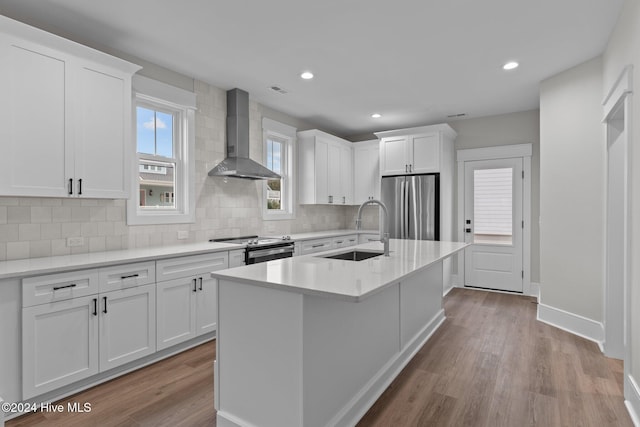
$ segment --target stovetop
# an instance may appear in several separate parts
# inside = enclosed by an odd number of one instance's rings
[[[248,236],[241,237],[227,238],[209,239],[210,242],[220,242],[245,245],[253,247],[256,246],[261,246],[272,245],[282,243],[289,243],[291,240],[290,236],[274,237]]]

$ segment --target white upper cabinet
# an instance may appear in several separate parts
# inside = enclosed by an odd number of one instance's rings
[[[298,131],[298,159],[299,193],[298,200],[300,204],[329,204],[346,205],[353,204],[353,144],[347,141],[318,130]]]
[[[368,200],[379,199],[380,195],[379,150],[380,145],[378,140],[355,143],[354,146],[354,200],[355,204],[360,204]]]
[[[59,197],[128,198],[130,166],[131,128],[131,76],[141,67],[4,17],[0,16],[0,91],[3,95],[0,99],[0,139],[5,150],[0,159],[0,195]]]
[[[375,133],[380,139],[380,165],[381,175],[401,175],[423,173],[434,173],[441,172],[442,166],[443,144],[451,144],[456,135],[452,128],[446,124],[381,132]]]

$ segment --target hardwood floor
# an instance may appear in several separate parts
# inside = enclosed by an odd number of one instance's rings
[[[537,321],[535,299],[527,297],[465,289],[454,289],[445,299],[446,321],[383,394],[359,423],[358,427],[445,426],[633,426],[623,403],[622,383],[623,369],[621,361],[603,357],[596,344]],[[82,414],[31,414],[8,422],[7,427],[32,426],[214,426],[212,361],[215,357],[215,343],[209,343],[84,392],[63,401],[92,403],[92,412]]]

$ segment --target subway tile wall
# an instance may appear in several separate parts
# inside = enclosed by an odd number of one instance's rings
[[[197,95],[195,168],[196,220],[194,224],[128,226],[126,222],[126,200],[112,200],[0,197],[0,261],[112,250],[198,242],[217,237],[237,236],[243,234],[281,235],[301,232],[348,228],[353,228],[357,207],[304,205],[296,207],[295,220],[263,221],[260,200],[262,192],[261,181],[213,178],[207,175],[209,170],[225,157],[226,91],[196,80],[195,89]],[[260,105],[252,101],[250,105],[250,157],[259,162],[262,158],[262,110]],[[363,228],[377,229],[377,212],[368,209]],[[84,245],[69,247],[66,239],[70,237],[83,237]],[[187,240],[177,240],[177,231],[186,231],[190,234]]]

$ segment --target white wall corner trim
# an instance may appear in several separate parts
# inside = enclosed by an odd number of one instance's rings
[[[634,379],[631,375],[627,375],[625,379],[625,398],[626,396],[625,405],[635,427],[640,427],[640,389],[638,385]]]
[[[537,301],[541,300],[540,299],[540,284],[536,282],[532,282],[531,281],[529,290],[528,295],[536,298]]]
[[[556,308],[538,303],[537,320],[566,331],[573,334],[594,342],[603,350],[604,326],[601,322],[597,322],[591,319]]]
[[[610,90],[603,101],[604,116],[602,121],[605,122],[607,121],[614,108],[627,94],[632,93],[632,77],[633,65],[627,65],[623,70]]]

